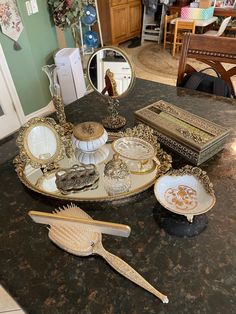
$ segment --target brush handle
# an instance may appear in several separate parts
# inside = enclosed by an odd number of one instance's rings
[[[137,272],[130,266],[124,261],[118,257],[112,254],[105,250],[101,243],[100,242],[94,245],[93,253],[97,254],[103,257],[110,265],[111,266],[122,275],[141,287],[148,291],[154,295],[158,298],[164,303],[168,303],[169,302],[168,298],[157,290],[150,284]]]
[[[29,216],[37,223],[52,225],[58,225],[58,224],[62,225],[71,226],[71,227],[80,225],[90,231],[95,232],[103,233],[113,235],[127,237],[129,236],[131,230],[129,226],[126,225],[107,222],[90,219],[79,218],[75,216],[67,216],[60,213],[58,214],[54,214],[36,211],[29,211]]]

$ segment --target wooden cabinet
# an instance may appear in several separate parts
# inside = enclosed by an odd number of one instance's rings
[[[141,0],[98,0],[98,5],[102,32],[104,44],[107,45],[111,44],[116,45],[127,40],[132,38],[136,36],[140,36],[141,30],[142,8]]]
[[[135,35],[141,31],[141,27],[142,11],[140,8],[140,3],[139,1],[131,2],[130,0],[129,9],[129,19],[128,17],[129,25],[129,31],[130,35],[137,36]]]
[[[129,31],[128,18],[128,14],[129,14],[126,3],[123,5],[118,5],[113,7],[112,6],[110,10],[111,18],[111,34],[112,44],[124,41]]]

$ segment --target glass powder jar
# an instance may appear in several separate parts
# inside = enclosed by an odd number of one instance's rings
[[[131,177],[129,169],[126,163],[120,159],[118,155],[116,153],[109,162],[106,163],[104,170],[104,186],[109,196],[120,194],[127,192],[128,192],[131,186]]]

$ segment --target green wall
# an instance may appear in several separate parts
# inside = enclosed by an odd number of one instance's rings
[[[49,14],[46,0],[37,0],[39,12],[30,16],[27,15],[25,4],[26,0],[18,0],[18,5],[21,15],[23,21],[24,29],[18,41],[22,48],[19,52],[13,49],[13,41],[0,32],[0,41],[17,91],[25,114],[29,114],[42,108],[50,102],[51,98],[48,87],[49,83],[45,73],[41,69],[43,65],[53,63],[53,54],[58,48],[58,44],[56,36],[55,28],[51,21]],[[68,47],[73,45],[73,39],[70,31],[66,31],[66,39]]]

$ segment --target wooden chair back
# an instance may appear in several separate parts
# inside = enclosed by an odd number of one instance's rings
[[[177,18],[176,23],[176,27],[175,27],[177,31],[180,30],[184,30],[188,31],[195,32],[195,21],[193,20],[188,21],[186,20],[178,20]]]
[[[185,74],[190,74],[196,71],[194,67],[187,63],[187,59],[190,58],[195,59],[204,63],[208,66],[212,67],[216,72],[220,74],[221,78],[227,82],[231,88],[234,98],[235,96],[235,91],[232,82],[231,78],[236,75],[236,65],[227,70],[224,64],[236,64],[236,41],[234,38],[220,37],[205,36],[201,35],[185,34],[184,36],[182,49],[180,58],[178,72],[177,85],[178,87],[181,83]]]
[[[174,13],[176,14],[169,15],[165,15],[164,24],[164,39],[163,46],[165,50],[166,46],[166,43],[172,43],[173,39],[172,37],[172,42],[171,39],[169,40],[167,40],[168,35],[171,35],[172,33],[170,29],[170,25],[169,25],[172,20],[178,17],[178,12]]]
[[[175,55],[176,47],[182,45],[182,42],[183,34],[187,32],[188,33],[190,32],[194,34],[195,32],[195,21],[193,20],[188,21],[182,20],[177,19],[175,24],[174,39],[173,45],[172,56],[174,56]]]

